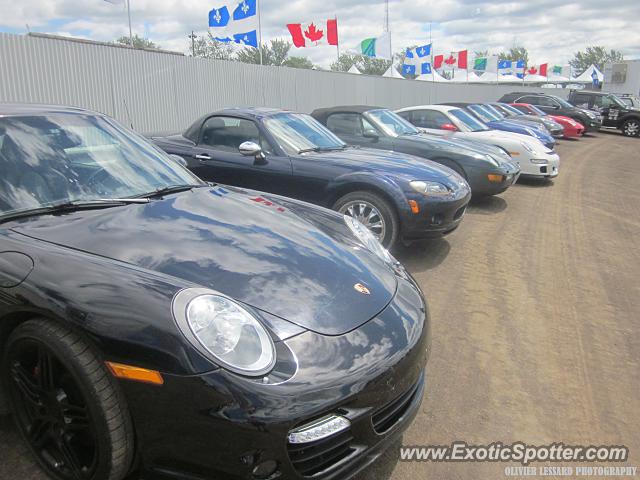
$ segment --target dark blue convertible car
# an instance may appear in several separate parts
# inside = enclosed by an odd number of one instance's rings
[[[396,152],[350,147],[310,116],[276,109],[248,108],[223,110],[200,118],[182,134],[153,139],[158,146],[167,152],[185,158],[189,169],[205,180],[264,191],[299,199],[331,208],[359,220],[388,248],[398,240],[412,240],[447,234],[459,226],[471,195],[467,182],[453,170],[433,162]]]

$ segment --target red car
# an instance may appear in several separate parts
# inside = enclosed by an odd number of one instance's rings
[[[582,136],[584,132],[585,128],[581,123],[569,117],[560,115],[550,115],[533,105],[524,103],[511,103],[511,105],[523,112],[530,115],[545,116],[549,116],[564,127],[563,138],[573,138]]]

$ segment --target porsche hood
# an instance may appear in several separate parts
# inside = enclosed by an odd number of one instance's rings
[[[213,289],[246,304],[322,334],[339,335],[354,329],[376,316],[393,298],[397,286],[395,274],[389,267],[359,244],[338,215],[327,210],[274,196],[227,187],[216,186],[200,188],[141,204],[135,204],[99,210],[78,211],[61,215],[36,217],[18,224],[13,230],[27,236],[77,250],[113,259],[183,279],[189,284]]]

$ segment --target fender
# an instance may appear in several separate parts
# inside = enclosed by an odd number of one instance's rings
[[[357,188],[368,187],[372,190],[377,190],[382,192],[389,197],[394,200],[399,214],[403,216],[411,213],[407,197],[401,188],[395,180],[385,175],[381,175],[371,172],[352,172],[337,177],[327,185],[326,192],[330,198],[335,199],[349,191],[353,191]],[[352,189],[347,188],[351,185],[358,187]]]
[[[61,323],[72,329],[80,329],[112,360],[176,375],[187,375],[214,370],[218,368],[201,355],[184,339],[173,318],[171,303],[174,295],[180,290],[193,285],[180,279],[125,263],[35,239],[13,232],[0,236],[1,248],[22,253],[33,259],[34,266],[29,276],[17,286],[0,289],[0,328],[16,318],[44,317]],[[68,275],[61,279],[59,271],[75,271],[84,273],[79,276]],[[150,335],[162,340],[151,344],[146,340]],[[13,295],[2,295],[10,291]]]

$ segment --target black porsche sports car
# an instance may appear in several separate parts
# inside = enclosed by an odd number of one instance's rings
[[[55,480],[119,480],[141,471],[144,478],[207,479],[345,479],[366,466],[405,429],[418,410],[425,388],[424,369],[430,346],[429,314],[421,291],[409,275],[359,222],[321,207],[253,191],[204,183],[171,158],[106,116],[78,109],[42,106],[0,105],[0,408],[6,401],[28,446],[44,470]]]
[[[154,142],[166,152],[183,157],[189,169],[205,180],[278,194],[317,204],[356,218],[372,232],[385,247],[391,248],[398,239],[408,241],[445,235],[455,230],[461,222],[471,195],[467,182],[454,171],[435,163],[400,153],[350,147],[308,115],[272,108],[231,108],[208,114],[197,120],[183,133],[164,137],[153,137]]]

